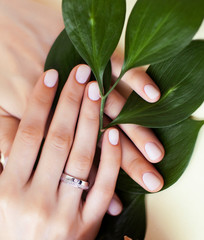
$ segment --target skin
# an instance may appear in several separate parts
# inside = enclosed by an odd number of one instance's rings
[[[142,179],[143,173],[152,172],[160,179],[160,184],[154,193],[163,187],[163,179],[151,163],[162,161],[164,154],[164,148],[151,130],[135,125],[120,125],[120,140],[117,146],[112,146],[107,138],[109,130],[105,133],[101,144],[102,148],[101,164],[97,174],[94,186],[88,194],[87,203],[90,198],[90,205],[84,204],[81,199],[81,190],[63,184],[57,189],[61,173],[66,161],[65,156],[72,152],[69,147],[73,144],[77,146],[81,142],[73,137],[73,131],[76,125],[76,117],[68,137],[63,135],[68,126],[67,119],[79,110],[79,106],[71,111],[66,117],[66,123],[62,130],[62,125],[55,128],[61,131],[56,134],[50,134],[55,118],[50,126],[46,140],[51,142],[44,149],[36,172],[32,175],[32,167],[35,161],[41,140],[43,135],[49,107],[52,101],[56,87],[48,90],[41,84],[44,74],[38,82],[34,90],[33,89],[36,82],[36,78],[42,70],[42,65],[53,41],[63,26],[59,19],[53,12],[47,16],[47,22],[43,14],[36,10],[29,12],[35,16],[39,13],[38,19],[41,23],[41,28],[33,26],[34,21],[26,23],[28,21],[26,8],[33,9],[27,2],[15,2],[22,11],[19,15],[13,2],[6,11],[11,10],[10,16],[2,22],[3,31],[8,29],[7,25],[11,20],[12,31],[4,31],[12,36],[5,35],[2,44],[12,42],[15,51],[8,52],[8,56],[13,56],[8,62],[14,64],[8,64],[5,59],[0,63],[3,73],[0,80],[4,87],[1,93],[0,110],[0,150],[9,160],[7,165],[0,178],[0,225],[4,231],[0,238],[5,239],[32,239],[43,239],[43,235],[50,239],[67,239],[67,236],[74,236],[73,239],[92,239],[97,232],[104,214],[107,210],[112,216],[121,213],[122,205],[118,198],[113,192],[118,171],[119,165],[137,182],[149,192]],[[159,89],[146,73],[137,69],[128,72],[122,80],[148,102],[156,102],[160,96]],[[84,153],[89,149],[92,155],[83,154],[83,156],[69,157],[66,167],[74,174],[85,180],[89,174],[95,144],[87,146]],[[106,102],[105,112],[109,118],[115,118],[127,100],[114,90]],[[90,101],[87,96],[85,86],[76,86],[75,75],[79,66],[76,66],[71,73],[68,82],[75,86],[69,87],[70,91],[81,88],[78,100],[73,102],[72,105],[81,104],[82,96]],[[149,158],[144,148],[147,142],[153,142],[161,149],[161,156],[153,161]],[[112,57],[113,75],[117,76],[122,64],[121,55],[116,51]],[[147,84],[155,87],[159,94],[153,101],[146,95],[144,88]],[[110,167],[110,161],[113,165],[112,170],[106,177],[112,183],[107,190],[107,182],[97,186],[101,177]],[[18,81],[22,88],[16,88],[10,79],[10,75],[16,76],[13,66],[18,66],[17,76],[21,76]],[[73,201],[68,203],[67,196],[75,196],[76,193],[78,197],[78,203],[73,208]],[[13,33],[22,26],[21,34],[15,34],[15,42],[13,42]],[[86,176],[82,176],[79,166],[85,167]],[[104,152],[109,156],[114,156],[107,164]],[[44,97],[47,90],[53,94],[49,99]],[[54,160],[54,154],[49,147],[50,145],[58,152]],[[87,133],[93,132],[92,140],[96,138],[96,132],[92,130]],[[26,230],[23,236],[18,234],[21,229]],[[55,112],[55,116],[59,116],[58,120],[65,119],[59,114]],[[27,32],[25,27],[29,26],[29,35],[23,36]],[[78,163],[80,159],[86,160],[86,164]],[[98,199],[101,206],[93,206]],[[80,230],[70,227],[72,226],[80,226]],[[99,100],[91,106],[100,105]],[[73,217],[67,214],[73,210]],[[67,91],[63,92],[66,99],[67,99]],[[38,44],[31,42],[37,39]],[[46,35],[50,39],[43,40]],[[27,98],[32,96],[27,104]],[[93,114],[89,111],[89,118]],[[82,153],[80,149],[76,154]],[[6,7],[9,2],[4,2]],[[21,9],[20,4],[25,4]],[[64,100],[59,106],[64,105]],[[39,116],[44,116],[43,121]],[[33,61],[27,61],[27,57]],[[82,129],[86,126],[82,123]],[[0,166],[0,173],[3,167]],[[17,94],[13,94],[14,89]],[[36,102],[40,105],[32,104]],[[109,179],[112,175],[114,179]],[[107,199],[102,198],[107,195]],[[4,48],[10,51],[10,48]],[[36,30],[31,34],[33,29]],[[60,200],[64,198],[64,202]],[[64,188],[64,191],[59,190]]]
[[[61,240],[66,239],[89,240],[94,239],[97,233],[104,215],[107,210],[113,196],[116,182],[121,163],[121,146],[119,138],[116,144],[112,144],[109,138],[111,128],[105,132],[102,143],[102,148],[101,159],[95,181],[93,186],[86,197],[86,202],[83,202],[81,197],[83,190],[61,182],[59,186],[60,175],[64,171],[80,179],[87,180],[89,175],[96,147],[99,123],[99,118],[100,98],[92,101],[87,91],[93,82],[87,84],[79,84],[75,79],[73,70],[61,94],[60,100],[49,128],[48,132],[38,165],[33,173],[33,168],[44,133],[49,113],[55,94],[57,88],[57,84],[53,87],[49,87],[45,86],[44,81],[45,74],[40,78],[35,87],[29,101],[28,105],[20,123],[10,154],[8,163],[0,178],[0,189],[1,193],[0,204],[0,224],[1,228],[0,235],[1,239],[17,239],[21,240],[26,239],[57,239]],[[76,126],[76,134],[74,131]],[[78,114],[79,118],[77,123]]]
[[[119,127],[125,132],[121,132],[121,139],[122,155],[121,168],[135,181],[148,191],[155,192],[159,191],[163,185],[163,178],[157,171],[151,163],[151,162],[155,163],[161,161],[164,155],[164,150],[162,145],[150,129],[145,128],[137,125],[131,124],[124,124]],[[1,150],[5,156],[9,156],[10,160],[10,153],[11,149],[19,124],[20,120],[11,115],[2,108],[1,107],[0,118],[0,142]],[[105,108],[105,112],[108,117],[114,119],[119,113],[125,103],[126,99],[119,94],[115,89],[108,98]],[[143,180],[143,174],[149,172],[154,173],[160,180],[160,184],[157,189],[152,190],[148,189]],[[162,154],[159,158],[153,161],[150,159],[145,150],[145,143],[152,142],[156,144],[160,149]],[[111,203],[110,208],[108,212],[113,215],[116,215],[120,213],[122,208],[122,204],[115,194]],[[71,73],[69,77],[75,78],[76,72],[80,65],[74,68]],[[145,84],[147,77],[145,72],[143,72],[144,78],[145,79],[143,84]],[[133,73],[132,78],[137,78],[137,74]],[[126,78],[122,80],[126,82]],[[9,98],[7,102],[9,106]],[[151,79],[147,81],[152,81]],[[119,62],[116,64],[120,64]]]

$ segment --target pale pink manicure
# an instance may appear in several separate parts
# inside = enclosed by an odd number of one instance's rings
[[[51,88],[54,87],[57,82],[58,78],[58,72],[56,70],[52,69],[48,71],[47,72],[44,78],[44,83],[47,87]]]
[[[122,210],[122,206],[120,202],[116,199],[113,197],[109,206],[108,211],[111,215],[116,216],[120,214]]]
[[[94,82],[90,84],[89,87],[88,91],[88,95],[91,100],[96,101],[100,99],[100,94],[98,84],[97,82]]]
[[[112,145],[117,145],[119,141],[119,131],[116,129],[111,129],[109,132],[109,140]]]
[[[91,73],[91,70],[89,66],[85,65],[80,65],[77,70],[76,74],[76,78],[77,82],[81,83],[79,84],[85,84],[83,83],[87,82],[88,79]]]
[[[160,180],[155,174],[151,173],[144,173],[143,176],[143,181],[146,186],[150,191],[154,191],[158,189],[161,184],[161,181]]]
[[[145,149],[145,150],[150,159],[153,161],[157,160],[161,157],[162,153],[158,146],[155,144],[151,142],[147,143],[146,142]]]
[[[160,93],[157,88],[156,88],[152,85],[146,85],[144,88],[144,90],[147,96],[152,100],[153,100],[157,99],[160,95]]]

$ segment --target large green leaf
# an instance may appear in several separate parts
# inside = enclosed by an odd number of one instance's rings
[[[170,127],[154,129],[155,133],[161,141],[165,149],[165,156],[163,160],[159,163],[154,165],[157,169],[162,175],[164,179],[165,184],[163,189],[167,188],[176,182],[181,176],[188,165],[193,151],[200,128],[204,125],[204,121],[195,121],[191,119],[188,119],[176,125]],[[123,191],[125,191],[131,194],[136,193],[145,193],[146,191],[132,180],[124,171],[121,171],[120,174],[117,185],[117,188]]]
[[[59,73],[59,83],[58,87],[53,106],[55,108],[61,92],[63,87],[67,80],[69,74],[73,68],[74,67],[79,64],[84,62],[84,61],[78,53],[71,42],[65,30],[63,30],[58,37],[54,43],[47,57],[45,65],[45,71],[51,69],[56,69]]]
[[[138,0],[134,8],[133,9],[128,22],[126,34],[125,55],[125,62],[123,68],[124,72],[131,68],[148,64],[158,63],[176,54],[189,44],[202,22],[204,15],[204,1],[202,0],[150,0]]]
[[[192,42],[181,52],[176,56],[164,62],[150,66],[147,72],[159,87],[162,95],[160,100],[154,104],[148,103],[142,99],[134,92],[130,96],[121,112],[115,120],[110,124],[113,125],[123,123],[133,123],[154,128],[169,126],[177,123],[187,118],[201,105],[204,100],[204,41],[197,40]]]
[[[103,93],[103,77],[104,71],[113,52],[116,47],[120,37],[122,30],[125,18],[126,4],[125,0],[63,0],[63,12],[65,27],[68,34],[76,49],[91,68],[99,84],[100,89]]]
[[[57,38],[54,43],[47,57],[44,69],[46,70],[44,71],[51,69],[56,69],[59,73],[59,83],[56,95],[54,101],[53,106],[54,110],[56,106],[61,92],[63,87],[66,82],[69,75],[69,74],[74,67],[79,64],[86,63],[78,53],[70,40],[65,30],[63,30]],[[104,88],[105,92],[107,92],[110,86],[111,82],[111,62],[109,61],[104,73]],[[94,77],[92,75],[91,80],[94,80]]]
[[[95,240],[124,240],[125,235],[135,240],[144,240],[146,228],[145,202],[144,195],[138,194],[132,194],[125,192],[118,192],[118,194],[123,203],[123,207],[124,207],[123,211],[120,215],[116,217],[111,217],[113,216],[106,215],[103,221],[101,229],[98,236]]]

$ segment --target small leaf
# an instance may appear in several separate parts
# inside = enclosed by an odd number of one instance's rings
[[[175,55],[176,54],[189,44],[202,22],[204,15],[204,1],[202,0],[187,1],[183,0],[167,0],[169,1],[161,0],[138,0],[135,5],[130,16],[127,27],[126,35],[125,56],[125,60],[123,68],[124,73],[131,68],[149,64],[157,63]]]
[[[63,13],[65,25],[66,30],[69,36],[75,47],[80,54],[87,63],[92,69],[97,81],[99,81],[99,86],[102,93],[103,91],[103,76],[105,69],[112,54],[118,43],[123,27],[125,17],[126,5],[125,0],[63,0]]]
[[[98,236],[95,240],[124,240],[124,236],[126,235],[131,238],[135,240],[144,240],[146,228],[145,199],[144,201],[145,196],[144,195],[132,194],[122,192],[118,192],[118,194],[123,203],[124,208],[122,212],[119,216],[115,217],[109,216],[111,215],[106,215],[103,221],[101,229]]]
[[[159,64],[151,65],[147,71],[149,75],[159,87],[161,91],[161,99],[157,102],[153,104],[152,103],[148,103],[142,99],[134,92],[131,94],[121,112],[115,120],[111,124],[111,126],[121,123],[133,123],[153,128],[169,126],[177,123],[187,118],[201,105],[204,100],[204,41],[193,41],[181,52],[177,56]]]
[[[54,43],[47,57],[44,70],[55,69],[58,71],[59,75],[59,82],[57,91],[53,105],[53,108],[55,108],[61,92],[63,87],[66,82],[69,75],[69,74],[74,67],[79,64],[84,63],[84,61],[78,53],[74,47],[67,34],[65,30],[63,30],[58,37]]]
[[[177,181],[181,176],[185,170],[189,163],[196,141],[200,128],[204,125],[204,121],[195,121],[191,119],[188,119],[176,125],[170,127],[154,129],[155,133],[161,141],[165,149],[165,155],[163,160],[159,163],[154,165],[164,178],[165,186],[164,184],[163,190],[169,187]],[[128,194],[139,193],[143,194],[147,192],[141,187],[137,184],[123,171],[121,171],[118,181],[117,185],[117,189],[128,192]]]

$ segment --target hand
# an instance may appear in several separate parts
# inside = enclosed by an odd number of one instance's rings
[[[150,129],[145,128],[137,125],[131,124],[125,124],[120,126],[124,131],[127,135],[121,133],[122,161],[121,166],[126,173],[144,188],[148,191],[155,192],[161,189],[163,185],[163,180],[161,175],[157,171],[151,163],[159,162],[163,158],[164,154],[164,150],[162,145]],[[17,129],[19,123],[18,119],[12,116],[4,110],[4,112],[2,108],[0,118],[0,144],[1,150],[7,158],[9,155],[10,151]],[[118,115],[124,104],[126,100],[118,92],[114,90],[108,98],[105,109],[105,113],[111,118],[114,119]],[[109,208],[109,214],[116,215],[120,213],[122,205],[115,194]],[[129,137],[132,141],[127,138]]]
[[[91,82],[85,86],[91,72],[89,66],[81,65],[74,68],[70,74],[69,78],[62,91],[59,102],[51,122],[38,164],[35,170],[33,169],[39,150],[44,133],[49,113],[57,87],[58,73],[54,70],[49,70],[38,81],[30,98],[28,105],[20,123],[9,157],[9,161],[0,177],[0,228],[0,239],[15,240],[57,239],[62,240],[67,239],[88,240],[95,239],[104,215],[107,210],[114,193],[115,186],[121,162],[121,150],[118,130],[114,128],[108,129],[105,133],[103,138],[101,159],[95,181],[93,186],[86,196],[86,202],[82,201],[82,190],[64,182],[59,182],[63,171],[79,179],[87,181],[95,152],[99,125],[99,118],[100,100],[98,84],[95,82]]]
[[[49,14],[44,19],[43,6],[37,5],[33,2],[21,1],[15,2],[22,10],[21,14],[15,11],[15,5],[5,1],[0,8],[1,13],[4,14],[6,8],[8,16],[4,16],[4,20],[0,27],[2,32],[8,33],[0,41],[0,45],[2,49],[6,49],[5,56],[9,56],[9,63],[5,60],[0,62],[0,67],[3,71],[0,74],[0,81],[1,85],[0,92],[0,151],[8,158],[10,151],[17,129],[18,125],[27,105],[27,101],[36,81],[36,77],[42,71],[44,62],[47,54],[52,43],[62,28],[63,24],[60,18],[60,12],[58,15],[46,6],[46,10]],[[121,125],[128,137],[124,135],[122,143],[122,168],[137,182],[148,191],[157,191],[161,189],[163,185],[163,179],[150,162],[159,162],[164,157],[164,149],[159,141],[151,130],[135,125]],[[125,75],[122,80],[126,83],[147,101],[151,102],[158,101],[160,94],[159,89],[144,71],[134,69]],[[113,118],[117,116],[125,102],[125,98],[114,91],[108,99],[106,107],[106,114]],[[122,60],[121,55],[117,49],[112,58],[113,72],[115,77],[121,68]],[[13,38],[13,33],[18,29],[16,25],[21,26],[22,31],[27,37],[17,34],[16,35],[15,47],[11,48],[6,47]],[[42,27],[38,27],[35,21],[30,22],[26,15],[27,9],[37,9],[31,13],[33,17],[37,17]],[[151,94],[157,97],[153,99],[149,98],[144,90],[146,85],[152,85],[156,91]],[[115,203],[120,210],[121,206],[118,201],[117,197],[114,197],[112,207]],[[143,175],[146,173],[152,173],[155,175]],[[12,26],[12,31],[7,31],[7,29]],[[157,184],[153,186],[150,186],[152,182]],[[49,28],[50,25],[57,27],[55,28]],[[155,176],[157,176],[156,181],[152,181],[151,179],[155,180]],[[18,68],[14,68],[11,66],[18,66]],[[151,90],[148,86],[146,89]],[[27,61],[28,57],[31,61]],[[19,81],[15,81],[14,77]],[[127,138],[131,138],[132,142]],[[149,176],[153,178],[143,177]],[[27,50],[29,48],[29,55]]]

